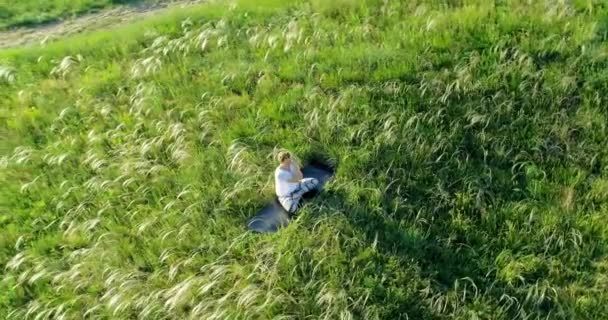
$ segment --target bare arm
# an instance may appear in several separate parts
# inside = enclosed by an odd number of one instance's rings
[[[303,179],[303,174],[299,168],[298,167],[296,174],[297,181],[299,181]]]
[[[295,162],[293,164],[295,171],[294,169],[294,174],[292,180],[289,182],[298,182],[303,179],[303,174],[300,169],[299,165]]]

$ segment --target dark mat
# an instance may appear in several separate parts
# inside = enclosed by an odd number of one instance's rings
[[[281,206],[276,196],[273,201],[260,210],[248,223],[249,230],[261,233],[273,233],[277,231],[281,228],[287,226],[291,215]],[[313,197],[321,191],[326,183],[334,174],[334,170],[329,166],[319,162],[313,162],[301,169],[305,178],[315,178],[319,180],[319,185],[316,190],[314,190],[304,195],[301,202]]]

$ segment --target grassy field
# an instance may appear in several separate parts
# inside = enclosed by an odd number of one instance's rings
[[[331,1],[312,0],[217,3],[177,11],[114,31],[98,32],[39,47],[0,52],[0,308],[1,319],[602,319],[608,318],[608,151],[607,145],[608,7],[600,1]],[[288,148],[304,160],[322,153],[337,166],[336,176],[321,196],[305,206],[290,226],[273,236],[246,233],[246,221],[273,196],[273,154],[280,148]]]
[[[122,4],[153,3],[161,2],[163,0],[0,0],[0,30],[12,27],[30,26],[38,24],[56,21],[60,19]]]

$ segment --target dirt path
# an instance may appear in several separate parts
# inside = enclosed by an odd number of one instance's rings
[[[43,43],[55,39],[82,32],[88,30],[113,27],[162,12],[170,8],[187,6],[202,2],[202,0],[177,0],[154,5],[126,5],[120,6],[94,13],[88,14],[71,19],[33,27],[20,28],[6,31],[0,31],[0,49],[27,45],[30,44]]]

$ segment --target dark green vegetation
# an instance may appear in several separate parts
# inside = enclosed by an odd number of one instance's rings
[[[44,318],[155,319],[258,319],[263,318],[390,319],[606,319],[608,312],[608,153],[606,146],[608,55],[606,40],[608,8],[593,1],[505,1],[497,8],[485,1],[452,6],[439,1],[366,1],[341,1],[325,6],[326,1],[200,6],[112,32],[83,36],[38,49],[16,49],[0,53],[1,214],[0,219],[0,319]],[[272,196],[272,153],[283,146],[304,158],[315,153],[326,153],[337,165],[336,178],[317,199],[303,208],[297,220],[278,234],[262,236],[245,232],[245,221]]]
[[[50,22],[60,19],[104,8],[115,6],[121,4],[152,3],[162,2],[159,0],[0,0],[0,29],[11,27],[27,26]]]

